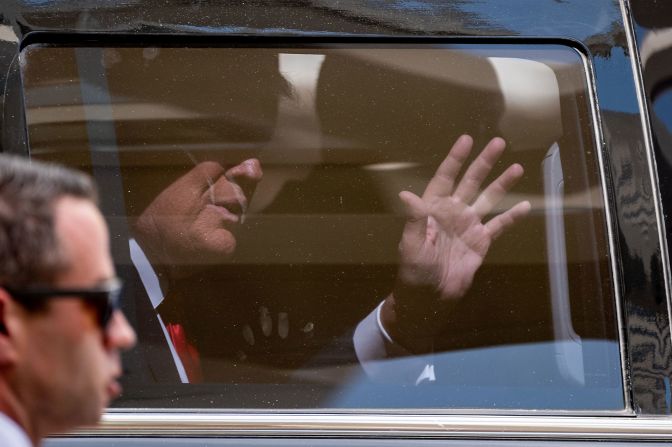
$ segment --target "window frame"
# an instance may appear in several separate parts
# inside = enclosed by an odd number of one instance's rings
[[[100,49],[120,47],[141,48],[149,47],[168,48],[227,48],[312,50],[354,48],[374,49],[378,47],[405,48],[416,46],[430,48],[434,45],[453,45],[460,49],[473,45],[478,52],[499,45],[514,48],[519,45],[532,46],[557,46],[575,52],[581,60],[588,99],[592,141],[595,148],[602,147],[603,141],[596,105],[593,69],[586,55],[586,50],[572,41],[561,39],[499,38],[394,37],[362,38],[358,37],[302,38],[277,38],[257,37],[253,39],[238,36],[215,38],[210,37],[174,36],[158,38],[150,35],[140,37],[87,34],[84,41],[79,35],[67,34],[39,33],[30,35],[22,45],[22,51],[29,51],[32,46],[39,48],[89,48]],[[614,225],[605,176],[605,167],[602,152],[598,150],[596,160],[598,169],[597,176],[604,208],[607,248],[609,255],[609,270],[613,287],[617,332],[622,335],[624,328],[616,256],[613,232]],[[474,407],[465,411],[492,414],[516,412],[551,415],[558,414],[568,415],[579,414],[634,414],[627,388],[627,379],[625,371],[625,343],[622,336],[618,340],[623,390],[624,410],[573,410],[555,409],[513,410],[496,410]],[[112,244],[117,262],[123,265],[131,263],[128,252],[117,247],[125,247],[129,229],[123,224],[116,228],[114,221],[125,219],[125,211],[117,206],[117,201],[113,199],[103,211],[105,215],[112,218],[112,235],[117,241]],[[123,191],[121,184],[110,173],[101,173],[97,180],[111,189]],[[447,408],[432,410],[436,414],[458,414],[466,410]],[[136,412],[131,409],[111,408],[110,413]],[[116,157],[103,154],[103,160],[118,164]],[[323,411],[349,413],[347,409],[330,408]],[[257,411],[292,412],[285,409],[261,409]],[[384,409],[392,414],[408,410]],[[228,408],[212,410],[227,412],[236,410]],[[202,409],[185,410],[185,415]],[[98,175],[94,167],[94,175]],[[157,408],[158,412],[165,410]]]

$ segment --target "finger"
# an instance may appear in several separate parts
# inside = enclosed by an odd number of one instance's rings
[[[468,157],[473,145],[473,139],[468,135],[463,135],[458,138],[430,181],[425,190],[422,197],[424,199],[447,196],[451,194],[454,186],[455,180],[464,162]]]
[[[485,228],[491,236],[493,240],[497,239],[500,235],[508,229],[518,221],[525,217],[531,211],[531,205],[529,201],[524,201],[518,203],[508,210],[503,213],[498,215],[486,223]]]
[[[492,211],[495,207],[524,174],[524,168],[519,164],[513,164],[495,180],[482,192],[474,203],[473,208],[477,215],[482,218]]]
[[[470,165],[455,190],[454,195],[465,203],[469,203],[477,194],[483,182],[488,175],[503,152],[505,148],[505,143],[503,139],[497,137],[492,139]]]
[[[403,191],[398,195],[404,207],[404,213],[406,217],[406,225],[405,223],[403,238],[410,237],[414,240],[420,241],[424,240],[427,229],[427,215],[425,202],[415,194],[407,191]]]

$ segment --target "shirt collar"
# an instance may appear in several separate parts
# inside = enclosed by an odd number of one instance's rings
[[[130,255],[131,259],[140,277],[142,283],[155,309],[159,306],[164,299],[164,294],[161,288],[160,282],[158,277],[149,260],[140,246],[134,238],[129,240]]]
[[[23,429],[13,420],[0,411],[0,445],[4,446],[19,447],[32,447],[32,443]]]

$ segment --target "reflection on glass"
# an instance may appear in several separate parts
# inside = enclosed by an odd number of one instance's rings
[[[624,407],[615,306],[599,168],[582,59],[574,50],[560,46],[413,45],[333,46],[294,48],[177,48],[29,47],[21,54],[31,155],[72,165],[91,172],[101,185],[103,210],[109,218],[116,260],[129,285],[126,308],[140,335],[140,347],[128,356],[126,393],[117,406],[248,408],[369,407],[619,409]],[[479,205],[486,223],[522,203],[517,220],[484,252],[485,258],[459,298],[420,314],[428,323],[411,325],[408,311],[398,324],[385,309],[377,315],[378,304],[392,292],[405,295],[410,272],[420,264],[436,272],[434,261],[405,263],[410,202],[400,200],[400,191],[441,198],[447,195],[430,185],[453,142],[465,133],[474,137],[474,148],[462,168],[462,174],[493,137],[501,136],[508,146],[498,161],[485,157],[483,189],[517,163],[522,167],[498,202]],[[425,293],[408,293],[413,304],[456,284],[432,279]],[[472,205],[480,197],[477,187],[465,194]],[[462,258],[442,271],[470,267]],[[376,317],[393,329],[381,336]]]

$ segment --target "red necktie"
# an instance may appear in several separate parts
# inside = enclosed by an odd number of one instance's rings
[[[199,383],[203,381],[199,353],[196,347],[188,341],[184,328],[181,324],[169,323],[166,327],[174,347],[183,365],[189,381],[189,383]]]

